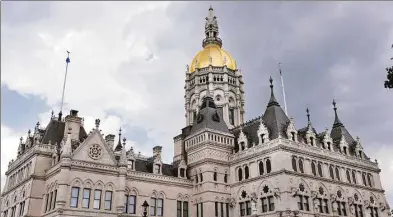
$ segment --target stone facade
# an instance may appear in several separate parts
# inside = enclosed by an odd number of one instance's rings
[[[94,129],[87,134],[83,126],[83,120],[74,109],[65,118],[52,116],[48,125],[43,129],[38,122],[33,133],[29,131],[26,139],[21,138],[16,159],[10,162],[6,173],[7,179],[1,197],[1,217],[76,216],[142,216],[144,210],[142,205],[145,200],[150,206],[147,211],[149,216],[207,217],[270,216],[315,216],[386,217],[391,215],[380,181],[378,162],[371,162],[364,152],[359,138],[353,139],[338,117],[336,106],[334,102],[335,119],[332,130],[318,133],[312,126],[308,109],[308,126],[297,129],[293,118],[288,118],[275,98],[271,79],[271,97],[263,115],[244,123],[244,90],[240,72],[233,61],[228,68],[225,56],[209,56],[206,68],[203,55],[195,58],[195,65],[191,71],[187,66],[185,94],[187,123],[181,134],[174,138],[174,158],[171,164],[164,164],[161,158],[162,146],[153,147],[152,156],[143,156],[125,148],[125,138],[121,141],[121,130],[119,134],[119,141],[115,144],[114,135],[110,134],[102,137],[99,118]],[[213,45],[221,53],[222,40],[218,37],[217,21],[210,7],[206,25],[206,37],[203,42],[204,50]],[[225,59],[222,63],[213,58]]]

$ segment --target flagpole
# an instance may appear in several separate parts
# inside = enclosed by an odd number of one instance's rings
[[[285,91],[283,77],[281,67],[281,63],[279,63],[279,71],[281,80],[282,90],[284,102],[284,107],[286,115],[288,116],[287,107],[286,100]]]
[[[66,63],[66,67],[64,81],[63,85],[62,94],[61,104],[60,113],[62,114],[63,105],[64,101],[64,96],[66,84],[67,75],[68,67],[69,62],[70,64],[70,60],[69,56],[70,52],[68,51],[67,50],[68,57],[67,55]]]

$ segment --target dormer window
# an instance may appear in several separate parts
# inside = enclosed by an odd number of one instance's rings
[[[359,158],[363,159],[362,158],[362,152],[363,151],[359,150]]]
[[[240,143],[241,146],[241,150],[245,150],[245,143],[243,142]]]
[[[347,154],[347,147],[343,147],[343,150],[344,154],[348,155]]]
[[[261,137],[261,142],[262,144],[265,143],[265,137],[264,139],[265,134],[262,134]]]
[[[312,137],[310,137],[310,142],[311,146],[314,146],[314,138]]]
[[[183,178],[185,177],[185,169],[184,168],[180,168],[180,177],[184,177]]]
[[[331,149],[331,142],[327,142],[327,147],[330,151]]]

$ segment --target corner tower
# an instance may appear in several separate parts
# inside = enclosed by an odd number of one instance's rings
[[[205,37],[202,43],[203,48],[193,59],[190,66],[188,64],[186,69],[185,96],[186,122],[187,126],[193,125],[196,119],[198,111],[202,103],[202,99],[207,95],[207,90],[210,90],[210,94],[213,98],[218,110],[222,115],[225,122],[229,129],[244,123],[244,95],[242,75],[240,71],[237,67],[236,62],[227,51],[222,49],[222,41],[219,36],[219,29],[217,19],[211,6],[205,24]]]

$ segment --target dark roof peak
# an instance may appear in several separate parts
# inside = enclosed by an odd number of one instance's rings
[[[336,103],[334,99],[333,98],[333,103],[332,103],[334,108],[335,116],[334,125],[333,123],[333,128],[337,127],[344,126],[338,117]]]
[[[280,106],[278,102],[275,97],[274,93],[273,84],[273,80],[271,76],[270,75],[270,80],[269,78],[270,84],[271,94],[269,102],[267,107],[276,106]]]

